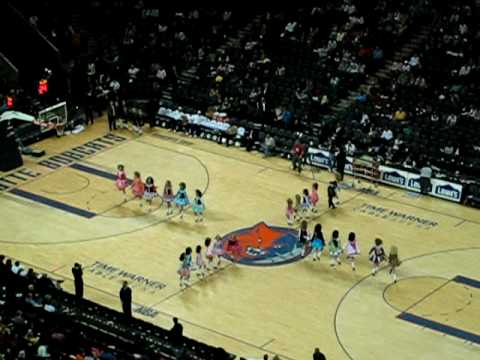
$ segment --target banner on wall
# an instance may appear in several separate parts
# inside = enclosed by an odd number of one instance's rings
[[[386,184],[397,187],[403,188],[409,191],[420,192],[420,174],[381,165],[380,166],[380,182]],[[443,180],[432,178],[430,195],[436,197],[455,202],[460,202],[463,188],[463,186],[459,184]],[[313,166],[328,168],[331,167],[331,160],[329,152],[321,149],[309,148],[308,153],[307,163]],[[345,168],[345,174],[353,175],[353,158],[348,156]],[[355,174],[354,176],[365,177],[360,174]]]

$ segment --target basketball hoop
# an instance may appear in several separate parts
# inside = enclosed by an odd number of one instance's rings
[[[43,121],[39,120],[35,120],[33,123],[39,126],[40,126],[42,133],[48,131],[55,129],[58,137],[63,136],[64,134],[65,128],[67,123],[65,122],[59,123]]]
[[[61,122],[63,123],[59,123],[54,126],[57,134],[57,137],[60,137],[64,135],[65,128],[67,123],[65,122]]]

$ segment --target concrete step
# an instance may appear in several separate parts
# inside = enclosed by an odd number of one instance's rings
[[[380,69],[380,70],[376,72],[377,77],[379,75],[384,75],[388,76],[388,75],[390,71],[389,71],[386,69]]]
[[[359,89],[362,91],[366,93],[368,93],[371,87],[369,84],[364,84],[360,85]]]
[[[425,40],[425,38],[422,38],[418,37],[416,38],[412,38],[410,43],[413,44],[419,44],[424,42]]]

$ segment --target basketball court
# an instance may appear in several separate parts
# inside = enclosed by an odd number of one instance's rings
[[[279,355],[281,359],[310,359],[315,347],[319,347],[329,359],[480,359],[480,273],[478,269],[480,254],[480,211],[430,197],[413,196],[402,190],[384,186],[375,187],[376,195],[350,189],[340,190],[340,207],[334,210],[327,208],[326,188],[333,175],[324,170],[313,171],[307,166],[301,176],[290,170],[290,163],[280,158],[263,158],[261,154],[188,137],[161,129],[148,130],[140,137],[122,129],[107,136],[105,120],[100,120],[81,134],[44,140],[32,147],[47,151],[43,158],[24,158],[25,166],[8,173],[0,173],[0,212],[0,252],[38,270],[65,280],[63,288],[73,292],[71,268],[75,261],[84,265],[85,297],[115,309],[121,310],[118,294],[122,281],[127,279],[133,288],[134,316],[167,328],[171,326],[171,318],[176,315],[183,324],[185,335],[247,358],[259,358],[266,353]],[[355,273],[347,262],[332,270],[326,253],[318,263],[285,250],[292,245],[292,237],[284,216],[286,200],[315,182],[319,182],[320,208],[308,228],[320,221],[328,241],[334,228],[339,230],[343,245],[349,232],[355,231],[362,251]],[[188,246],[203,245],[204,237],[237,233],[253,244],[251,233],[267,242],[281,237],[284,247],[260,254],[259,261],[223,262],[221,268],[204,280],[196,280],[190,288],[180,291],[177,274],[179,254]],[[191,198],[195,189],[203,190],[206,205],[205,222],[196,224],[190,210],[182,221],[178,216],[166,217],[166,208],[156,199],[151,209],[131,199],[126,202],[115,186],[116,165],[122,163],[130,179],[137,170],[145,177],[153,176],[160,191],[168,178],[175,187],[184,180]],[[382,237],[387,253],[391,245],[397,245],[402,263],[398,270],[399,281],[393,285],[387,270],[383,269],[373,278],[367,254],[376,237]]]

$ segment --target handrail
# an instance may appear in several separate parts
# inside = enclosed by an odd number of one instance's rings
[[[3,62],[7,63],[14,72],[18,75],[19,71],[17,67],[1,52],[0,53],[0,58]]]
[[[21,12],[10,3],[7,3],[8,7],[22,19],[36,34],[42,38],[53,51],[59,55],[60,55],[60,51],[39,29],[31,24]]]

